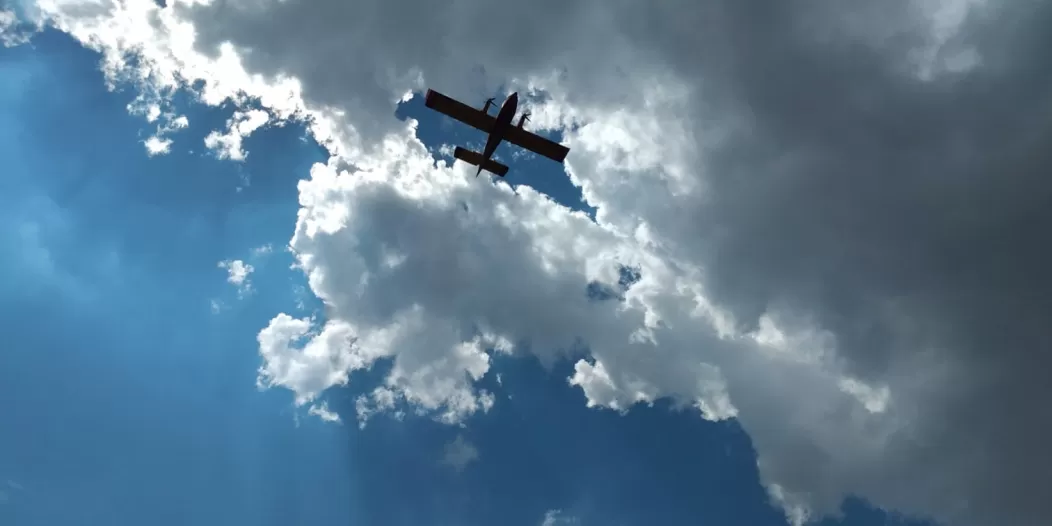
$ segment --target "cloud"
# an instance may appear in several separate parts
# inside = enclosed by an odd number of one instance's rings
[[[134,114],[143,114],[149,123],[158,122],[156,133],[143,141],[149,156],[165,155],[169,153],[173,140],[167,137],[172,132],[187,128],[189,124],[187,117],[162,110],[161,105],[154,103],[145,103],[140,100],[129,105],[129,111]]]
[[[539,526],[575,526],[579,524],[579,522],[577,518],[565,515],[561,510],[550,510],[545,513],[544,519]]]
[[[479,453],[477,448],[470,442],[464,439],[462,435],[457,435],[456,439],[445,445],[442,463],[451,467],[457,472],[461,472],[465,469],[467,465],[479,459]]]
[[[383,413],[391,415],[397,420],[402,420],[404,417],[404,412],[399,409],[400,395],[388,388],[382,386],[376,388],[370,393],[357,396],[355,405],[357,418],[359,424],[359,428],[364,429],[369,419],[375,415]]]
[[[257,270],[257,266],[242,260],[222,260],[216,266],[227,271],[227,282],[235,286],[237,290],[239,298],[244,298],[254,291],[250,275]],[[260,265],[273,251],[273,247],[270,243],[251,249],[249,259]],[[210,302],[212,313],[217,314],[227,307],[221,300],[213,298]]]
[[[149,0],[109,3],[39,0],[46,20],[104,53],[103,66],[111,82],[131,81],[152,101],[193,84],[201,102],[265,108],[274,121],[302,117],[335,158],[315,166],[299,188],[301,211],[290,247],[328,311],[324,321],[278,315],[259,333],[262,384],[289,388],[304,405],[382,357],[395,363],[381,390],[363,399],[363,412],[406,405],[454,423],[494,403],[474,382],[489,372],[489,348],[549,359],[588,347],[572,378],[590,405],[618,410],[668,396],[711,419],[736,417],[755,443],[762,481],[793,518],[835,512],[845,494],[858,494],[881,506],[968,526],[1045,524],[1050,423],[1043,403],[1052,393],[1045,376],[1046,322],[1052,315],[1047,274],[1052,258],[1044,240],[1052,224],[1048,112],[1052,95],[1046,61],[1052,7],[1040,2],[966,1],[721,1],[642,4],[599,2],[394,3],[174,1],[164,10]],[[597,214],[595,223],[528,189],[468,180],[463,167],[437,162],[415,136],[414,123],[395,120],[391,111],[407,91],[427,85],[467,100],[504,85],[544,95],[530,101],[535,127],[561,129],[571,149],[566,166]],[[591,301],[584,293],[593,282],[615,287],[624,266],[639,269],[640,278],[617,299]],[[518,23],[486,46],[478,46],[475,28],[498,16]]]
[[[269,121],[270,117],[267,112],[257,109],[235,112],[232,118],[227,121],[227,130],[222,133],[215,131],[208,134],[204,140],[206,148],[213,151],[219,159],[227,159],[237,161],[244,161],[247,155],[242,148],[242,141]]]
[[[316,416],[322,419],[323,421],[333,423],[341,423],[342,421],[338,414],[329,409],[327,403],[323,402],[321,403],[311,405],[308,411],[308,414]]]
[[[170,148],[173,142],[172,140],[163,138],[156,136],[152,136],[147,139],[144,142],[148,155],[153,156],[166,154],[170,152]]]
[[[32,38],[33,30],[20,20],[14,11],[4,9],[0,9],[0,45],[7,47],[12,47],[27,43]]]
[[[239,296],[244,296],[252,291],[252,284],[249,277],[255,269],[252,265],[240,260],[224,260],[217,264],[218,267],[227,271],[227,282],[233,285],[237,288]]]
[[[15,496],[15,494],[24,490],[24,487],[19,483],[13,480],[7,479],[0,489],[0,506],[4,505],[11,501]]]
[[[273,247],[270,243],[257,247],[252,250],[252,258],[261,258],[267,256],[273,252]]]

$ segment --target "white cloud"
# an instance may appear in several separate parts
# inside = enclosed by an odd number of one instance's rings
[[[457,435],[456,439],[445,445],[442,463],[451,467],[458,472],[462,471],[471,463],[479,459],[479,454],[478,449],[461,435]]]
[[[270,115],[265,111],[257,109],[235,112],[232,118],[228,120],[226,132],[213,131],[204,139],[205,145],[208,149],[214,151],[219,159],[227,159],[237,161],[244,161],[247,155],[242,148],[242,141],[270,120]]]
[[[27,27],[25,23],[20,20],[16,13],[10,10],[0,9],[0,45],[7,47],[13,47],[29,42],[36,28]]]
[[[452,158],[455,152],[455,146],[448,144],[444,144],[439,146],[437,150],[438,155],[444,157]]]
[[[252,284],[249,276],[253,273],[255,269],[252,265],[240,260],[224,260],[217,264],[218,267],[227,271],[227,282],[233,285],[237,288],[240,297],[242,297],[252,291]]]
[[[259,258],[267,256],[273,252],[273,247],[270,243],[257,247],[252,250],[252,256],[255,258]]]
[[[359,423],[359,428],[364,429],[369,419],[378,414],[388,414],[392,416],[397,420],[402,420],[405,415],[404,411],[397,409],[401,401],[399,394],[386,387],[381,386],[376,388],[370,393],[366,395],[359,395],[355,405],[357,418]]]
[[[341,419],[338,414],[329,409],[327,403],[323,402],[318,404],[313,404],[309,407],[308,412],[310,414],[318,417],[326,422],[335,423],[342,423]]]
[[[422,411],[453,424],[495,403],[474,382],[489,372],[488,347],[512,341],[547,360],[585,341],[592,355],[576,364],[573,379],[590,405],[620,410],[667,396],[711,419],[736,417],[753,440],[763,483],[794,519],[836,511],[844,494],[859,494],[882,506],[969,526],[1044,523],[1041,471],[1049,430],[1038,421],[1046,382],[1033,364],[1048,310],[1036,298],[1048,257],[1032,248],[1040,229],[1021,242],[1008,235],[1044,223],[1037,164],[1044,114],[1020,106],[1049,107],[1036,71],[1042,39],[1000,20],[1042,20],[1036,3],[903,2],[877,8],[866,2],[784,2],[758,11],[741,1],[636,6],[601,1],[397,6],[381,2],[350,8],[331,2],[265,2],[255,5],[174,0],[163,10],[150,0],[107,2],[39,0],[49,22],[102,52],[108,79],[138,84],[144,105],[161,104],[172,91],[203,80],[199,100],[214,105],[233,100],[241,109],[212,143],[235,159],[257,103],[274,122],[308,117],[311,131],[334,155],[299,184],[300,213],[290,247],[328,313],[324,321],[279,314],[260,332],[261,384],[289,388],[299,404],[313,404],[324,390],[347,383],[350,372],[390,357],[395,366],[384,384],[359,400],[359,425],[377,411]],[[472,97],[477,84],[542,88],[549,97],[532,105],[534,127],[562,129],[571,150],[566,166],[597,214],[596,223],[527,189],[488,184],[435,160],[415,136],[415,122],[401,123],[390,112],[409,89],[431,86],[459,97]],[[619,265],[636,266],[642,277],[618,301],[590,302],[583,293],[590,282],[617,283]],[[519,29],[489,46],[478,46],[473,28],[496,15],[520,21]],[[488,69],[481,79],[467,73],[478,62]],[[1007,103],[992,95],[1001,87],[1015,95]],[[977,414],[998,423],[975,426]]]
[[[167,108],[171,105],[166,101],[148,98],[141,95],[126,107],[131,114],[143,116],[150,123],[156,123],[156,130],[154,134],[143,141],[149,156],[165,155],[169,153],[173,140],[168,137],[171,133],[187,128],[189,124],[188,118],[184,115],[179,115]]]
[[[170,148],[173,142],[171,139],[162,138],[156,135],[147,138],[144,142],[148,155],[153,156],[166,154],[170,152]]]
[[[539,526],[577,526],[580,521],[576,518],[565,514],[560,510],[548,510]]]

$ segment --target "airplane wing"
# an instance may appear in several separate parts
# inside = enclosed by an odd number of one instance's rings
[[[562,145],[521,128],[512,126],[505,133],[504,140],[512,143],[558,162],[563,162],[568,153],[569,149]]]
[[[491,130],[496,119],[490,115],[447,96],[436,91],[429,89],[425,98],[425,106],[453,118],[487,133]]]

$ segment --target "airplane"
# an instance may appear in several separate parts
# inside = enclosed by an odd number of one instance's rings
[[[488,138],[482,153],[477,152],[460,147],[455,148],[454,157],[478,167],[476,178],[483,169],[504,178],[510,167],[490,159],[502,140],[506,141],[559,162],[563,162],[570,149],[564,146],[523,129],[523,124],[528,120],[529,112],[524,112],[515,127],[511,123],[518,106],[518,92],[510,94],[500,108],[498,115],[494,117],[488,113],[489,107],[495,104],[493,98],[487,100],[482,110],[476,109],[429,88],[425,98],[425,106],[467,124],[488,134]]]

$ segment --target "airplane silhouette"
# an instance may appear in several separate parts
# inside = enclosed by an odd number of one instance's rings
[[[524,112],[518,122],[517,126],[512,126],[511,122],[518,107],[518,93],[511,93],[501,106],[497,116],[493,117],[487,112],[496,99],[492,98],[487,100],[481,111],[433,90],[429,89],[425,98],[425,106],[460,121],[488,134],[486,145],[481,153],[459,147],[455,148],[454,157],[478,167],[476,178],[483,169],[502,177],[508,172],[509,167],[492,159],[493,154],[502,141],[506,141],[559,162],[563,162],[570,149],[564,146],[523,129],[523,124],[529,119],[529,112]]]

